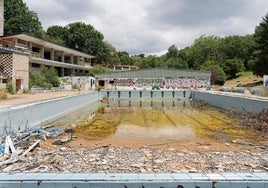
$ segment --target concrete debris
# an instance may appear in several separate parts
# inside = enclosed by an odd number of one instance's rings
[[[138,148],[123,147],[117,148],[111,146],[107,147],[89,148],[72,148],[60,146],[53,148],[36,148],[33,152],[26,155],[26,158],[19,158],[9,159],[8,161],[0,162],[0,171],[11,172],[62,172],[85,173],[104,173],[108,172],[113,173],[136,173],[179,172],[263,172],[267,172],[267,160],[266,152],[251,152],[225,151],[217,152],[208,151],[204,152],[194,151],[184,151],[159,149],[146,147]]]
[[[3,136],[4,134],[0,137],[0,167],[1,171],[6,172],[13,170],[18,170],[22,169],[26,170],[26,166],[28,169],[28,165],[22,165],[18,166],[21,162],[25,162],[29,154],[29,152],[33,151],[39,144],[41,140],[45,140],[48,138],[54,138],[64,133],[63,129],[57,128],[46,129],[42,128],[34,128],[32,129],[26,129],[23,131],[19,132],[9,135]],[[41,171],[42,171],[47,168],[41,168],[40,172]],[[3,143],[3,140],[5,140],[5,143]],[[36,165],[32,165],[32,166],[36,166],[37,167]],[[33,160],[28,160],[31,161]]]

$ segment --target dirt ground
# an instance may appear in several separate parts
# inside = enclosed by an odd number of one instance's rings
[[[115,138],[109,137],[102,139],[85,139],[74,133],[74,138],[70,142],[62,146],[68,146],[68,148],[98,148],[107,147],[118,148],[122,147],[141,148],[145,147],[150,148],[167,150],[172,149],[179,151],[191,151],[206,152],[223,151],[246,152],[256,152],[262,150],[262,148],[268,146],[267,137],[263,136],[262,138],[258,138],[259,142],[255,143],[244,141],[233,140],[228,142],[224,142],[219,140],[199,138],[189,139],[176,140],[162,139],[137,139],[119,138]],[[61,137],[55,139],[51,139],[41,142],[41,148],[52,148],[63,147],[61,146],[53,145],[52,142],[59,139],[66,139],[70,136],[66,134]]]
[[[224,86],[233,87],[244,87],[248,88],[257,87],[261,87],[263,86],[261,82],[263,81],[263,77],[252,75],[250,76],[241,76],[237,78],[231,80],[227,80],[224,85]]]
[[[8,95],[8,98],[6,99],[0,99],[0,108],[25,104],[33,102],[41,101],[49,99],[58,98],[73,95],[81,93],[77,91],[65,91],[63,92],[49,92],[35,93],[31,93],[25,94],[21,93],[13,95]]]

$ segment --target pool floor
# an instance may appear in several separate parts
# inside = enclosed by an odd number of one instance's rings
[[[119,100],[110,100],[102,104],[102,105],[97,111],[94,117],[90,119],[85,117],[79,120],[76,126],[75,131],[76,134],[85,139],[91,140],[100,140],[108,138],[112,140],[126,140],[136,142],[147,140],[149,143],[153,143],[157,141],[168,142],[174,142],[197,139],[209,139],[221,142],[247,141],[252,142],[258,141],[255,139],[263,137],[261,132],[244,129],[236,120],[231,118],[223,111],[203,105],[198,105],[194,102],[189,100],[155,100]]]

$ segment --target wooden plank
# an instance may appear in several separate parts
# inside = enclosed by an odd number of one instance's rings
[[[17,154],[16,150],[10,137],[11,136],[6,136],[5,146],[5,150],[4,153],[8,155],[10,153],[9,149],[11,149],[12,154]]]
[[[41,140],[40,139],[38,140],[35,142],[33,142],[35,143],[31,145],[22,155],[23,156],[24,156],[34,148],[38,145]]]

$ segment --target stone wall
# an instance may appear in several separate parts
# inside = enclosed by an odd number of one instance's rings
[[[29,56],[26,54],[19,54],[13,53],[13,67],[12,78],[12,82],[16,87],[16,80],[21,80],[20,89],[22,90],[24,89],[28,90],[29,88]]]

